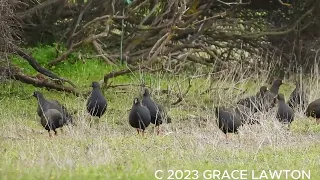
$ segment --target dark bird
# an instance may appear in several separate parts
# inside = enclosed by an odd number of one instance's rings
[[[144,135],[144,131],[149,125],[151,121],[151,118],[150,113],[147,107],[143,106],[142,107],[140,101],[138,98],[134,98],[133,105],[131,110],[129,114],[129,124],[133,127],[137,129],[138,135],[140,131],[142,131],[142,135]]]
[[[48,131],[50,138],[51,136],[50,130],[54,131],[55,135],[57,135],[57,133],[56,129],[62,127],[64,123],[63,120],[63,116],[58,110],[54,109],[47,109],[41,116],[41,123],[44,128]]]
[[[277,112],[276,117],[280,122],[287,124],[291,124],[291,123],[294,119],[294,112],[292,108],[287,104],[286,104],[285,100],[284,95],[280,93],[281,94],[278,94],[276,98],[278,101],[278,108]]]
[[[162,106],[156,103],[151,99],[149,90],[146,87],[143,94],[142,105],[147,107],[149,109],[151,117],[151,123],[158,127],[157,134],[161,133],[160,132],[159,126],[164,122],[171,123],[171,119],[169,116],[168,117],[166,112]]]
[[[291,93],[289,97],[288,104],[291,108],[296,109],[305,109],[308,104],[308,99],[307,94],[303,88],[298,81],[297,83],[296,81],[296,87],[292,93]]]
[[[270,91],[268,91],[265,93],[264,102],[263,107],[264,105],[264,111],[267,111],[274,107],[275,105],[274,101],[279,92],[280,87],[283,83],[282,80],[278,79],[274,81],[270,89]]]
[[[100,118],[105,112],[107,108],[107,101],[105,97],[103,95],[100,88],[100,84],[97,82],[92,82],[92,83],[91,87],[93,88],[90,96],[87,101],[87,110],[90,115],[99,117]]]
[[[284,83],[283,82],[281,79],[276,79],[273,83],[270,89],[270,92],[276,95],[279,93],[280,86]]]
[[[228,133],[236,133],[238,132],[238,128],[242,125],[241,118],[235,111],[235,110],[231,108],[221,107],[216,107],[215,110],[215,114],[217,118],[217,123],[220,130],[226,135],[226,139],[228,139]]]
[[[317,99],[315,100],[309,104],[306,110],[305,114],[307,117],[311,117],[316,118],[316,120],[319,124],[320,120],[319,122],[320,114],[320,99]]]
[[[256,112],[259,110],[260,112],[262,109],[262,105],[264,102],[264,98],[265,94],[268,90],[269,89],[265,86],[262,86],[255,96],[251,96],[243,99],[240,99],[237,103],[245,106],[251,109],[251,111]]]
[[[255,119],[254,118],[253,116],[255,112],[251,109],[243,105],[239,104],[237,105],[236,106],[234,112],[239,116],[242,124],[250,124],[248,125],[256,124],[260,124],[260,122]]]
[[[67,109],[56,100],[46,100],[42,93],[35,91],[33,94],[33,96],[37,98],[38,102],[38,104],[37,113],[39,117],[42,117],[45,112],[49,109],[55,109],[59,111],[62,114],[63,118],[63,124],[67,125],[71,123],[71,124],[75,125],[73,121],[73,120],[72,116],[68,113]]]

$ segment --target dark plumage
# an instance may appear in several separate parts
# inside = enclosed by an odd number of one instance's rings
[[[238,129],[242,124],[241,122],[241,118],[232,108],[220,107],[216,107],[215,110],[215,114],[217,118],[217,123],[219,128],[222,132],[226,134],[226,140],[228,137],[227,133],[237,133]]]
[[[59,111],[62,114],[63,118],[63,124],[67,124],[66,125],[70,123],[74,125],[73,119],[71,115],[67,112],[67,109],[56,100],[46,100],[43,95],[43,94],[37,91],[36,90],[33,94],[33,96],[37,98],[38,102],[38,104],[37,113],[39,117],[42,117],[45,112],[50,109],[55,109]]]
[[[256,112],[259,110],[260,112],[262,109],[263,99],[265,95],[265,94],[268,90],[266,86],[262,86],[255,96],[251,96],[243,99],[240,99],[237,103],[245,106],[251,109],[251,111]]]
[[[62,127],[64,123],[63,122],[63,117],[61,113],[58,110],[54,109],[49,109],[45,111],[43,115],[41,115],[41,123],[44,128],[48,131],[50,137],[51,135],[50,130],[53,130],[56,136],[57,134],[56,128],[57,129]]]
[[[253,117],[253,116],[255,112],[251,109],[243,105],[239,104],[235,107],[235,108],[234,112],[237,113],[237,114],[240,118],[242,124],[248,124],[252,125],[253,124],[260,124],[259,121],[255,120]]]
[[[90,96],[87,101],[87,109],[88,113],[92,115],[92,116],[96,116],[100,118],[105,112],[107,108],[107,101],[105,97],[103,95],[100,89],[100,84],[97,82],[92,82],[92,83],[91,87],[93,88]]]
[[[268,91],[265,93],[264,106],[264,110],[267,111],[275,106],[275,104],[274,100],[277,95],[278,95],[280,86],[283,84],[282,80],[278,79],[274,81],[270,89],[270,91]]]
[[[156,125],[157,127],[158,125],[158,135],[159,133],[159,125],[163,123],[164,122],[171,123],[171,119],[167,114],[163,107],[160,105],[156,103],[151,99],[149,90],[146,87],[143,94],[142,105],[146,106],[150,112],[151,118],[151,123]]]
[[[306,110],[305,115],[308,117],[312,117],[317,119],[317,122],[319,122],[318,120],[320,117],[320,99],[317,99],[315,100],[309,104]]]
[[[294,109],[299,108],[305,109],[308,104],[308,99],[307,95],[302,86],[301,87],[299,82],[296,83],[296,88],[294,90],[290,95],[289,97],[288,104],[290,107]]]
[[[273,83],[270,89],[270,92],[276,95],[279,93],[280,86],[284,83],[283,82],[281,79],[276,79]]]
[[[143,106],[141,106],[140,100],[137,98],[135,98],[133,102],[133,105],[131,110],[129,114],[129,124],[133,127],[137,129],[138,135],[141,129],[142,131],[142,135],[143,135],[145,128],[148,127],[151,121],[151,118],[150,113],[147,107]]]
[[[292,108],[287,104],[286,104],[285,100],[284,95],[280,93],[281,94],[278,94],[276,98],[277,98],[278,102],[278,108],[277,112],[276,117],[279,121],[283,123],[287,123],[291,124],[291,123],[294,119],[294,112]]]

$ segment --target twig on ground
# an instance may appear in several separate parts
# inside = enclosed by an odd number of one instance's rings
[[[119,84],[111,85],[111,82],[106,88],[106,89],[111,88],[126,87],[130,86],[137,87],[146,87],[150,88],[150,87],[144,84],[135,84],[131,83],[125,84]]]
[[[190,90],[192,86],[191,82],[191,78],[189,78],[188,80],[188,84],[189,83],[187,88],[185,92],[186,93],[181,94],[183,93],[179,90],[180,91],[177,95],[177,99],[178,98],[174,103],[173,101],[172,105],[176,105],[183,101],[186,96]]]

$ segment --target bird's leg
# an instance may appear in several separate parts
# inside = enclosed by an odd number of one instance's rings
[[[230,133],[226,133],[226,137],[227,143],[229,142],[232,137]]]
[[[49,136],[51,139],[52,135],[49,129],[48,132]]]
[[[57,136],[57,131],[55,130],[53,130],[56,136]]]
[[[161,134],[160,133],[160,126],[158,124],[157,129],[157,135]]]
[[[88,123],[89,121],[89,127],[92,128],[94,124],[94,117],[90,115],[92,114],[88,113],[89,119]]]
[[[226,144],[230,143],[228,141],[228,133],[226,133]]]
[[[91,117],[89,115],[89,118],[87,122],[89,126],[90,129],[91,127]]]
[[[96,119],[95,122],[94,121],[96,128],[96,129],[100,131],[101,129],[102,124],[98,124],[98,121]]]
[[[140,130],[138,128],[136,129],[138,134],[140,133]]]

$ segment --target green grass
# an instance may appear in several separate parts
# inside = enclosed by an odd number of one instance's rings
[[[150,74],[138,72],[112,79],[114,84],[138,84],[143,80],[154,90],[153,98],[165,106],[173,119],[173,123],[162,125],[163,134],[159,136],[154,135],[152,126],[148,127],[145,137],[138,136],[135,130],[128,125],[128,114],[132,104],[133,97],[139,96],[140,88],[133,86],[107,89],[104,93],[108,100],[108,109],[106,113],[97,124],[90,128],[88,124],[90,117],[86,114],[85,105],[86,99],[67,94],[61,92],[51,91],[16,82],[9,81],[1,83],[0,90],[0,179],[151,179],[155,179],[154,174],[156,170],[198,170],[200,174],[199,179],[203,179],[202,173],[206,170],[254,170],[258,171],[267,170],[310,170],[312,179],[320,179],[320,126],[315,124],[314,120],[305,118],[302,111],[297,113],[290,132],[286,130],[275,120],[274,111],[267,114],[262,114],[258,118],[263,122],[261,126],[245,126],[240,129],[239,135],[235,135],[226,143],[224,134],[216,127],[213,106],[220,104],[227,105],[233,104],[239,97],[239,90],[232,87],[249,90],[243,96],[254,94],[264,82],[255,82],[247,80],[242,83],[230,80],[214,82],[210,91],[201,95],[210,85],[210,79],[205,77],[193,79],[192,86],[188,95],[183,102],[175,106],[169,105],[177,99],[174,93],[168,95],[160,93],[158,89],[169,89],[173,92],[185,91],[188,85],[187,80],[187,75],[173,76],[169,74],[156,73]],[[56,99],[65,104],[70,111],[76,111],[74,117],[77,127],[64,127],[65,133],[50,139],[47,133],[39,123],[39,118],[36,114],[37,103],[35,98],[29,96],[36,90],[43,92],[44,96],[49,99]],[[104,74],[124,68],[126,66],[109,66],[94,58],[86,58],[81,61],[76,61],[78,55],[73,55],[63,64],[51,69],[60,76],[71,80],[84,92],[89,91],[91,81],[98,81],[102,79]],[[56,55],[52,47],[40,47],[30,51],[35,56],[43,66]],[[36,74],[23,60],[14,57],[14,63],[24,66],[25,73]],[[293,84],[288,83],[281,87],[280,91],[287,97],[294,88]],[[320,96],[316,89],[312,89],[310,101]]]

